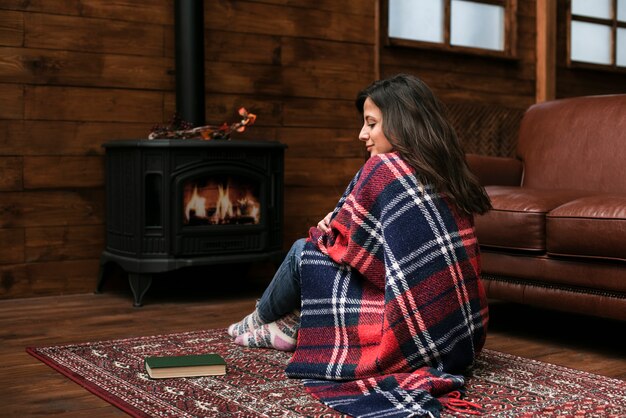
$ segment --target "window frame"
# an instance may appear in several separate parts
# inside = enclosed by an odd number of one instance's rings
[[[509,59],[517,59],[517,0],[464,0],[475,3],[504,6],[504,48],[502,51],[473,47],[453,45],[450,42],[451,14],[451,6],[452,0],[444,0],[444,40],[442,43],[395,38],[389,36],[389,0],[381,0],[381,26],[385,46],[397,46],[444,51]]]
[[[572,68],[578,68],[600,70],[614,72],[626,72],[626,66],[617,66],[617,28],[626,29],[626,22],[617,21],[617,0],[611,0],[612,6],[612,11],[613,15],[611,19],[600,18],[581,15],[576,15],[572,13],[572,0],[567,0],[566,20],[567,42],[567,67]],[[592,23],[610,27],[611,31],[611,58],[612,64],[603,64],[572,60],[571,53],[571,47],[572,35],[571,31],[572,21]]]

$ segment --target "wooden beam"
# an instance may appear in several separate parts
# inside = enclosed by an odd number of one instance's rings
[[[375,30],[374,47],[374,70],[373,72],[375,81],[380,79],[380,60],[381,38],[384,35],[381,33],[381,7],[380,0],[375,0],[375,7],[374,26]],[[383,28],[388,28],[387,24],[382,25]]]
[[[536,102],[543,102],[555,99],[556,83],[556,24],[557,26],[556,0],[537,0],[536,21]]]

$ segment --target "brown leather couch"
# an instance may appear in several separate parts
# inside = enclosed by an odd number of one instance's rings
[[[591,96],[560,100],[533,105],[527,111],[521,123],[515,159],[468,154],[467,159],[473,171],[477,174],[492,200],[493,208],[485,215],[476,217],[477,234],[482,250],[482,264],[485,287],[490,298],[621,320],[626,320],[626,95]]]

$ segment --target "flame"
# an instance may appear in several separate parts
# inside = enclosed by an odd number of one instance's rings
[[[257,203],[253,208],[251,212],[251,215],[254,219],[255,223],[259,223],[260,221],[260,207]]]
[[[199,196],[197,186],[194,186],[193,194],[190,200],[187,204],[185,208],[185,215],[188,222],[190,219],[190,213],[192,209],[195,213],[195,216],[203,218],[206,217],[206,205],[205,207],[206,198]]]
[[[222,185],[218,185],[218,194],[219,194],[216,206],[216,210],[214,216],[214,221],[217,223],[221,223],[228,218],[233,218],[233,207],[229,197],[229,186],[227,185],[225,189]]]
[[[247,195],[246,197],[237,201],[238,205],[237,213],[241,216],[248,216],[253,218],[255,223],[259,223],[260,219],[260,205],[253,196]]]

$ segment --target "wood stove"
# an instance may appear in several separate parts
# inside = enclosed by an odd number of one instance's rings
[[[99,277],[96,292],[102,291],[108,263],[115,263],[128,273],[135,306],[140,306],[155,273],[167,272],[184,267],[231,263],[242,263],[266,260],[280,261],[284,255],[282,251],[284,145],[277,142],[229,141],[189,139],[185,140],[124,140],[105,143],[106,153],[106,247],[101,256]]]

